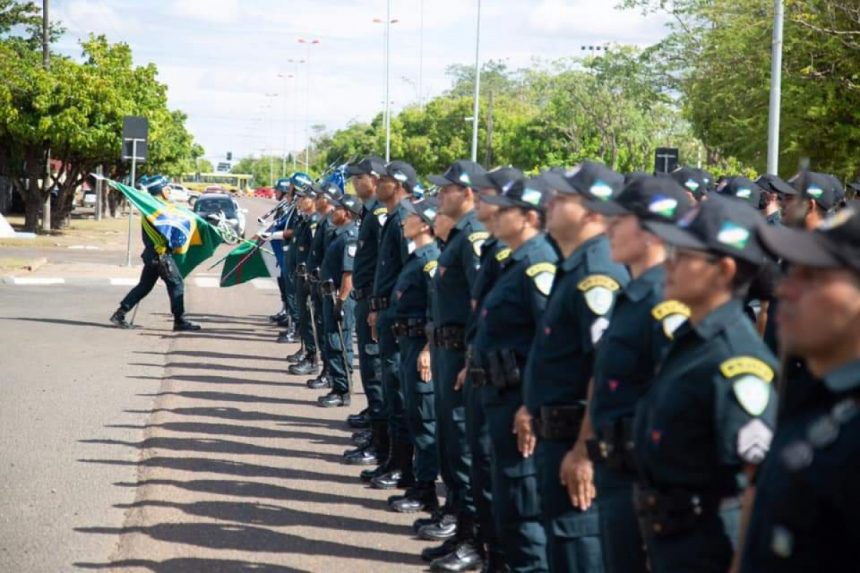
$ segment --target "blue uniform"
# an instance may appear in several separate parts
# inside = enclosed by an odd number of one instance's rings
[[[549,566],[551,571],[580,572],[602,571],[602,558],[599,538],[598,511],[594,505],[584,512],[574,507],[559,479],[561,461],[576,441],[584,410],[596,346],[609,323],[615,297],[628,281],[629,277],[625,268],[611,260],[608,238],[600,234],[582,244],[558,266],[549,301],[530,351],[524,378],[525,405],[538,424],[538,439],[535,454],[541,494],[542,513],[547,540]]]
[[[731,300],[714,310],[696,325],[686,322],[679,327],[652,384],[637,406],[633,432],[638,476],[635,503],[652,570],[656,573],[703,571],[726,572],[729,567],[737,539],[739,523],[739,493],[746,484],[742,471],[745,465],[759,463],[768,451],[776,414],[776,401],[773,389],[776,361],[746,316],[741,301]]]
[[[632,448],[632,427],[636,404],[649,387],[662,357],[676,328],[688,318],[689,310],[677,301],[663,301],[665,270],[664,265],[655,265],[634,279],[617,296],[611,322],[603,336],[595,357],[592,392],[589,410],[595,437],[589,444],[589,453],[594,463],[604,567],[608,573],[646,573],[646,558],[633,504],[633,486],[636,476]]]
[[[397,332],[401,358],[400,378],[402,385],[406,421],[415,450],[414,471],[418,482],[434,482],[438,474],[438,457],[436,449],[436,420],[433,381],[421,381],[417,366],[418,356],[427,343],[425,331],[428,305],[428,286],[436,270],[440,250],[435,241],[415,250],[409,257],[400,274],[394,287],[392,300],[393,318]]]
[[[361,215],[353,276],[353,291],[351,296],[356,302],[354,311],[361,383],[367,399],[370,420],[377,423],[385,421],[381,368],[378,343],[372,339],[368,318],[378,255],[379,240],[382,228],[387,218],[387,210],[376,198],[371,198],[364,205]]]
[[[297,278],[297,300],[299,308],[299,330],[306,352],[312,356],[316,354],[317,349],[310,317],[311,291],[312,286],[308,278]],[[297,227],[294,240],[295,246],[295,260],[296,266],[303,265],[307,266],[314,234],[321,218],[317,212],[309,215],[303,215],[301,223]]]
[[[322,298],[319,288],[319,272],[325,252],[333,238],[335,227],[331,220],[331,213],[320,216],[320,220],[314,232],[307,261],[308,270],[311,276],[310,281],[310,294],[314,309],[314,314],[319,342],[322,347],[320,351],[321,358],[326,361],[324,340],[327,335],[325,329]]]
[[[477,331],[472,345],[473,359],[484,380],[473,379],[485,413],[491,442],[491,480],[495,526],[506,565],[514,572],[532,572],[547,571],[546,538],[542,525],[535,458],[524,458],[518,450],[516,437],[510,432],[516,412],[523,403],[521,378],[528,352],[547,302],[556,271],[557,253],[545,234],[538,234],[511,253],[498,267],[498,277],[484,298],[478,312]]]
[[[829,373],[806,393],[802,410],[781,419],[768,456],[757,474],[755,503],[747,532],[741,568],[742,573],[763,573],[849,570],[856,561],[855,545],[860,537],[860,487],[860,360],[854,360]]]
[[[441,473],[447,489],[451,505],[459,513],[474,516],[476,511],[470,486],[471,456],[466,437],[466,419],[465,396],[470,390],[455,393],[454,384],[457,376],[465,365],[465,326],[471,311],[471,289],[477,278],[482,243],[490,237],[482,224],[477,220],[475,212],[471,210],[459,220],[451,231],[446,245],[439,258],[433,289],[434,335],[434,381],[436,386],[437,442],[440,458]]]
[[[332,296],[336,296],[342,286],[343,273],[352,273],[354,268],[354,258],[357,248],[358,226],[352,221],[340,227],[334,227],[331,242],[326,249],[320,269],[320,278],[323,285],[330,280],[333,288],[332,295],[328,295],[322,297],[325,340],[324,358],[328,367],[328,372],[334,393],[344,394],[350,391],[348,373],[351,369],[352,361],[353,310],[354,300],[348,297],[343,304],[343,318],[338,329],[340,317],[336,316],[334,303]],[[344,349],[346,358],[344,362]]]

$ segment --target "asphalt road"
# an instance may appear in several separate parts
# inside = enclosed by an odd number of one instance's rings
[[[199,334],[173,334],[164,287],[159,285],[141,305],[136,321],[142,328],[124,332],[107,326],[107,319],[128,287],[0,286],[0,571],[17,573],[91,570],[170,573],[331,571],[346,567],[356,571],[418,571],[423,566],[416,554],[427,545],[412,538],[410,525],[414,517],[387,512],[385,500],[392,493],[368,489],[355,477],[360,469],[339,464],[339,456],[350,444],[344,417],[364,405],[364,395],[356,394],[352,408],[320,409],[314,402],[319,393],[305,388],[304,380],[286,375],[283,357],[297,347],[274,343],[275,330],[264,317],[278,308],[277,291],[247,284],[225,289],[189,285],[186,303],[192,318],[205,326]],[[249,220],[272,203],[250,200]]]

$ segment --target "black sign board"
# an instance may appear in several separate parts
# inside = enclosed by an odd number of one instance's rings
[[[123,119],[123,126],[122,137],[123,141],[122,154],[122,159],[126,160],[130,160],[134,158],[138,163],[146,160],[148,149],[147,143],[148,133],[148,121],[146,117],[132,116],[125,116]]]
[[[679,164],[679,150],[676,148],[668,148],[660,147],[656,149],[655,156],[655,173],[669,173],[675,170]]]

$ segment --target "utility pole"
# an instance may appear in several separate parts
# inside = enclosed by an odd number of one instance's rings
[[[43,214],[42,229],[49,232],[51,229],[51,199],[52,195],[51,190],[52,186],[51,177],[51,153],[49,146],[46,158],[45,173],[45,182],[49,187],[49,192],[43,207]],[[49,0],[43,0],[42,48],[43,54],[43,66],[46,72],[49,71],[50,65],[49,42]]]
[[[390,26],[391,22],[390,9],[390,0],[388,0],[386,4],[385,39],[386,58],[385,59],[385,71],[386,75],[385,82],[385,159],[386,163],[390,161],[390,103]]]
[[[767,167],[767,173],[774,175],[778,175],[780,110],[781,100],[781,79],[783,32],[783,0],[774,0],[774,21],[772,51],[771,79],[769,109]]]
[[[476,53],[475,62],[475,82],[474,97],[472,142],[471,151],[471,160],[477,162],[478,133],[480,101],[479,103],[480,91],[480,32],[481,10],[481,0],[477,1],[477,15],[476,44],[475,49]]]
[[[485,158],[484,165],[489,169],[492,164],[493,159],[492,154],[493,128],[493,112],[494,94],[491,90],[488,95],[487,122],[487,137]]]

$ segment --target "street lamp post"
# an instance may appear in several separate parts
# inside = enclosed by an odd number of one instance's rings
[[[320,40],[316,39],[310,40],[309,41],[299,37],[298,42],[305,45],[306,49],[306,56],[305,60],[307,64],[306,75],[306,90],[305,113],[305,169],[309,170],[309,150],[310,146],[309,137],[309,111],[310,89],[310,77],[311,73],[310,68],[310,46],[320,44]]]
[[[293,142],[294,152],[292,153],[293,159],[293,171],[297,171],[297,154],[294,149],[298,146],[298,118],[296,113],[296,117],[293,123]],[[300,60],[288,59],[288,63],[294,64],[294,79],[298,82],[298,69],[300,64],[305,64],[306,60],[302,59]],[[295,90],[296,96],[296,109],[298,109],[298,89]]]
[[[267,123],[269,127],[268,132],[269,137],[268,138],[267,146],[269,150],[270,185],[272,185],[274,181],[274,176],[273,157],[274,153],[273,146],[273,123],[270,116],[267,119]],[[275,98],[280,95],[277,93],[266,93],[264,97],[271,98]],[[272,101],[270,100],[266,107],[270,115],[273,108]]]
[[[385,26],[384,33],[384,43],[385,55],[384,59],[385,67],[385,87],[384,110],[385,146],[385,162],[390,161],[390,141],[391,137],[390,122],[390,25],[399,22],[399,20],[390,18],[390,0],[386,1],[386,17],[384,21]],[[384,23],[378,18],[374,18],[373,23]]]
[[[472,136],[471,157],[472,161],[477,161],[478,135],[479,112],[480,106],[479,98],[480,94],[480,34],[481,12],[481,0],[477,1],[477,18],[475,55],[475,76],[474,99],[473,118],[472,123],[473,131]]]
[[[781,89],[782,48],[783,42],[783,0],[774,0],[774,22],[772,52],[771,79],[769,110],[768,134],[767,169],[768,174],[778,175]]]

